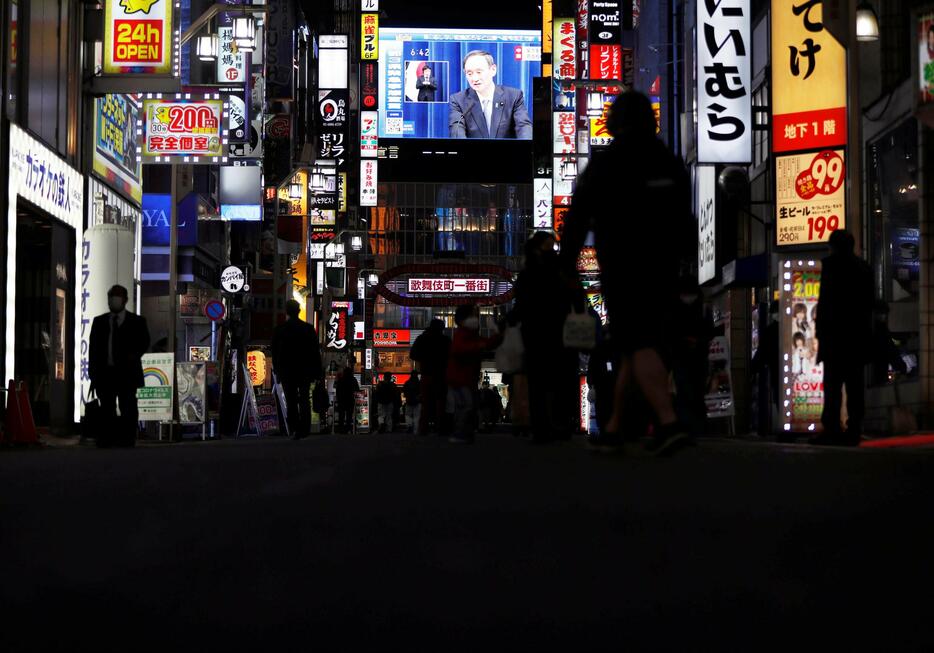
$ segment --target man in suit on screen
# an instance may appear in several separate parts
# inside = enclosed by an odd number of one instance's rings
[[[449,102],[449,137],[454,138],[532,139],[532,124],[527,111],[523,94],[520,89],[498,85],[494,81],[497,69],[493,56],[486,51],[476,50],[467,54],[463,65],[469,88],[451,96]]]

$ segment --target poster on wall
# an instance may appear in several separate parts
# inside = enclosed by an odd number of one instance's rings
[[[822,2],[801,2],[797,0],[772,0],[772,53],[773,151],[784,152],[844,146],[847,140],[846,50],[824,27],[822,21]]]
[[[355,405],[356,403],[355,419],[357,430],[364,432],[368,431],[370,427],[370,386],[362,386],[359,392],[355,393]]]
[[[784,431],[798,432],[819,431],[821,427],[820,419],[823,408],[823,364],[817,362],[818,346],[815,328],[820,287],[820,261],[787,260],[782,263],[782,282],[780,300],[780,310],[781,358],[784,371],[782,389],[782,422]]]
[[[173,73],[173,61],[172,57],[174,41],[173,20],[173,8],[176,0],[105,0],[104,54],[103,71],[107,74],[156,74],[167,75]]]
[[[204,362],[181,362],[176,364],[176,376],[177,380],[176,387],[180,424],[201,424],[205,422],[206,414],[206,368]]]
[[[221,157],[226,153],[227,133],[225,122],[225,102],[219,99],[192,100],[178,99],[145,99],[143,103],[143,117],[144,135],[142,157],[149,158],[171,156],[198,157]]]
[[[143,355],[142,362],[144,378],[144,387],[137,389],[139,415],[140,421],[171,421],[173,417],[173,389],[175,368],[174,361],[174,355],[170,353],[149,353]]]
[[[915,83],[917,90],[915,96],[915,107],[918,117],[930,127],[934,125],[934,12],[927,12],[918,16],[917,39],[918,47]]]
[[[841,150],[825,150],[817,153],[782,155],[776,157],[776,238],[778,246],[827,242],[832,231],[845,228],[845,152]]]
[[[95,99],[93,169],[95,173],[138,205],[142,201],[141,168],[136,131],[139,114],[139,106],[130,96],[110,94]]]
[[[730,365],[729,344],[727,338],[719,335],[711,340],[708,352],[708,374],[704,397],[708,418],[733,417],[735,408]]]

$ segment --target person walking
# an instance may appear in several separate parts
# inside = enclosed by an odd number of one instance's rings
[[[403,386],[403,392],[405,399],[405,407],[407,420],[409,423],[409,429],[413,432],[417,432],[418,424],[420,419],[421,407],[421,382],[417,371],[413,371],[410,377]]]
[[[108,292],[108,302],[109,312],[95,317],[92,323],[89,339],[89,365],[90,389],[96,393],[100,404],[103,424],[101,432],[95,434],[97,446],[108,446],[112,441],[134,446],[138,435],[139,422],[136,390],[145,385],[141,359],[151,343],[146,319],[127,310],[128,290],[120,285],[113,285]],[[118,402],[120,413],[119,421],[116,414]]]
[[[354,426],[356,399],[356,393],[360,391],[359,385],[354,375],[352,368],[346,367],[335,381],[335,385],[337,420],[337,428],[339,433],[347,433],[352,431]]]
[[[672,373],[676,388],[675,407],[679,419],[692,436],[703,435],[705,431],[707,410],[704,396],[707,377],[707,366],[710,342],[713,336],[713,324],[705,312],[703,298],[696,278],[686,277],[679,281],[679,302],[675,310]]]
[[[475,305],[462,305],[455,310],[455,322],[457,326],[451,346],[446,376],[448,385],[447,412],[453,416],[454,426],[454,433],[448,440],[455,444],[469,444],[473,442],[476,423],[476,397],[481,371],[481,364],[484,353],[493,349],[501,342],[501,336],[483,337],[479,334],[479,318]]]
[[[822,416],[823,433],[810,441],[814,444],[829,445],[859,446],[865,412],[864,393],[864,366],[872,360],[873,283],[870,266],[854,253],[855,241],[851,234],[839,229],[831,234],[828,242],[831,254],[823,259],[815,331],[818,343],[817,362],[823,362],[824,378],[824,404]],[[841,424],[842,390],[846,386],[848,423],[845,433]]]
[[[623,354],[617,377],[613,414],[607,424],[608,433],[620,434],[624,423],[623,407],[628,393],[640,391],[654,413],[654,436],[647,449],[661,455],[690,439],[677,417],[669,389],[669,365],[664,361],[671,348],[671,327],[678,298],[677,282],[683,262],[696,256],[696,227],[692,217],[690,181],[682,162],[657,138],[655,115],[647,96],[631,90],[620,95],[610,108],[607,126],[615,141],[604,151],[595,154],[579,180],[562,236],[561,264],[569,278],[576,274],[577,259],[589,232],[593,232],[603,292],[613,338]],[[631,287],[636,279],[639,286],[637,311],[633,310]]]
[[[444,334],[444,322],[439,319],[432,319],[427,330],[417,337],[410,351],[410,358],[417,363],[422,376],[420,387],[420,403],[422,407],[416,429],[417,435],[428,435],[430,421],[434,422],[439,435],[443,435],[446,429],[443,424],[445,418],[447,385],[446,384],[446,373],[451,342],[450,338]]]
[[[399,391],[395,383],[392,378],[392,373],[386,371],[383,376],[383,380],[378,384],[375,390],[375,399],[378,406],[378,411],[379,433],[392,432],[395,430],[395,417],[397,406],[399,399]]]
[[[503,407],[501,397],[498,391],[491,386],[488,380],[484,380],[482,384],[480,393],[481,419],[483,429],[488,432],[492,430],[501,420],[503,412]]]
[[[294,300],[288,300],[285,305],[286,321],[275,328],[272,341],[273,368],[285,395],[289,428],[293,439],[301,439],[309,435],[311,420],[311,405],[310,388],[312,381],[323,381],[323,369],[317,333],[312,325],[300,319],[300,304]]]
[[[524,370],[528,380],[529,405],[533,443],[543,443],[570,437],[574,426],[578,391],[577,378],[578,352],[564,348],[563,331],[565,322],[572,309],[572,287],[576,280],[576,267],[572,277],[565,276],[560,267],[554,236],[547,232],[536,232],[527,242],[525,248],[525,266],[518,276],[515,287],[515,304],[512,319],[520,321],[525,353]],[[583,294],[578,285],[579,309],[583,311]]]

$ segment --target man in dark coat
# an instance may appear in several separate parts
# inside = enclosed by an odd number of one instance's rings
[[[99,445],[105,444],[116,431],[132,446],[138,433],[138,410],[136,390],[144,385],[141,357],[150,346],[150,338],[145,318],[127,311],[128,291],[124,286],[114,285],[108,292],[109,313],[97,316],[92,323],[89,347],[89,374],[91,385],[99,400],[107,432],[95,434]],[[120,408],[121,420],[118,426],[116,419],[117,401]]]
[[[300,306],[296,300],[287,300],[286,307],[287,320],[275,328],[272,344],[273,363],[275,372],[285,394],[289,425],[293,439],[301,439],[309,434],[311,410],[310,399],[310,386],[313,381],[322,378],[323,371],[318,337],[314,327],[299,318]]]
[[[352,368],[346,367],[335,382],[336,406],[338,421],[337,427],[339,432],[343,433],[347,433],[353,430],[353,422],[355,418],[355,410],[356,394],[360,389],[359,385],[354,375]]]
[[[451,343],[450,338],[444,334],[444,323],[439,319],[433,319],[427,330],[417,337],[410,351],[410,358],[418,364],[422,377],[420,387],[420,397],[421,409],[416,431],[419,436],[428,434],[429,421],[433,419],[440,434],[442,430],[441,424],[445,414],[446,392],[446,371]]]
[[[839,230],[832,233],[829,240],[831,254],[823,259],[816,322],[816,336],[818,343],[818,361],[824,364],[824,406],[821,420],[825,432],[812,441],[816,444],[834,444],[855,446],[859,444],[865,411],[864,394],[864,367],[872,358],[872,344],[873,283],[871,270],[867,263],[854,254],[854,237],[846,231]],[[848,428],[842,433],[841,422],[842,389],[845,384],[847,395]]]

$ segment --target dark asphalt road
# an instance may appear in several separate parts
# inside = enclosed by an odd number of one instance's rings
[[[934,642],[934,451],[836,451],[799,446],[706,442],[669,459],[597,455],[578,442],[538,448],[505,436],[482,436],[472,448],[406,436],[344,436],[292,441],[240,441],[140,447],[134,450],[67,449],[0,453],[0,650],[124,651],[229,650],[647,650],[814,650],[930,650]]]

